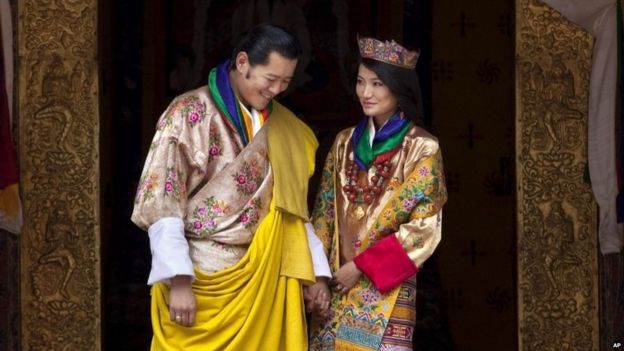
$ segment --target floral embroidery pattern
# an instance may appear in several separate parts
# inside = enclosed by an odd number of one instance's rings
[[[387,184],[387,186],[386,191],[390,191],[389,192],[393,191],[401,185],[401,183],[398,177],[392,177]]]
[[[261,206],[261,200],[253,198],[245,205],[242,212],[239,217],[239,220],[244,227],[248,230],[252,228],[258,223],[259,219],[259,210]]]
[[[322,172],[320,189],[319,190],[315,202],[315,206],[312,212],[312,220],[316,233],[327,248],[330,246],[331,236],[333,233],[333,228],[335,211],[334,206],[334,196],[335,198],[333,175],[334,166],[333,149],[329,154],[324,168]]]
[[[403,223],[409,219],[427,215],[436,212],[446,200],[446,193],[444,183],[444,176],[442,172],[441,162],[436,155],[425,161],[423,165],[417,168],[414,173],[417,177],[412,177],[406,181],[397,197],[391,201],[391,206],[382,212],[382,218],[387,221],[390,220],[396,224]]]
[[[189,228],[200,236],[204,236],[212,234],[216,232],[218,218],[226,216],[230,210],[223,200],[216,200],[214,196],[212,196],[203,201],[203,206],[199,206],[192,212],[191,219],[188,223]]]
[[[172,167],[167,168],[167,174],[164,185],[165,191],[165,196],[173,195],[175,198],[179,198],[186,193],[186,186],[184,182],[183,183],[184,179],[179,178],[185,178],[183,174],[178,175],[178,172]]]
[[[172,125],[174,118],[178,113],[183,116],[191,127],[193,127],[202,121],[205,117],[205,110],[206,112],[205,104],[200,101],[199,97],[195,96],[184,96],[174,103],[170,109],[160,120],[157,125],[157,129],[160,130],[164,129]]]
[[[157,124],[157,128],[156,126],[157,131],[163,130],[172,125],[173,121],[174,113],[174,109],[173,109],[167,113],[161,118]]]
[[[185,116],[189,124],[193,127],[197,124],[201,122],[205,117],[205,113],[206,109],[204,104],[200,101],[198,97],[194,96],[190,96],[183,99],[182,115]]]
[[[216,247],[225,252],[230,253],[235,253],[237,252],[234,245],[230,245],[228,244],[222,243],[215,241],[209,241],[211,246],[212,246]]]
[[[413,249],[414,248],[423,248],[424,246],[424,241],[422,237],[423,236],[413,236],[409,238],[408,239]]]
[[[359,293],[361,300],[358,301],[358,303],[362,303],[363,307],[366,305],[368,305],[376,303],[379,299],[379,295],[377,291],[376,290],[368,289],[364,289],[366,290],[361,290]]]
[[[262,179],[262,171],[258,164],[257,160],[253,159],[250,163],[245,162],[243,165],[241,170],[233,175],[236,187],[238,192],[248,196],[253,194],[257,190],[261,183]]]
[[[317,196],[315,208],[313,210],[313,216],[323,216],[327,218],[331,222],[334,216],[334,189],[332,185],[331,173],[324,171],[322,177],[321,188]]]
[[[213,161],[217,156],[221,156],[223,152],[223,148],[222,146],[220,134],[217,132],[215,127],[211,125],[209,132],[209,137],[208,160],[209,162]]]
[[[135,203],[138,204],[140,200],[147,201],[154,198],[155,194],[154,193],[155,189],[158,185],[158,174],[150,174],[145,176],[140,180],[139,187],[135,199]]]

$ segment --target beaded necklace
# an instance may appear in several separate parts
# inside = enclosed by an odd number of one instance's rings
[[[391,174],[392,166],[390,160],[400,149],[403,138],[411,126],[411,122],[403,118],[400,113],[395,113],[375,135],[371,146],[369,135],[368,120],[364,119],[356,126],[352,138],[353,151],[350,160],[345,167],[345,180],[342,189],[350,203],[356,204],[355,212],[356,218],[361,219],[365,214],[362,204],[369,205],[385,191],[384,183]],[[369,180],[369,169],[373,172]]]
[[[384,190],[382,186],[390,175],[391,165],[389,160],[376,160],[371,167],[373,174],[368,180],[368,172],[365,172],[366,185],[362,186],[359,183],[359,177],[360,169],[353,160],[349,162],[346,169],[346,184],[342,187],[351,203],[360,203],[364,202],[368,204],[372,203],[375,198],[381,194]]]

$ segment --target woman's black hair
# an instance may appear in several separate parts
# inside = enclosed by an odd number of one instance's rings
[[[367,58],[361,58],[359,63],[375,73],[379,78],[389,89],[396,98],[398,103],[398,107],[402,110],[406,118],[410,119],[418,126],[424,127],[424,113],[422,101],[422,97],[418,77],[415,69],[409,69]]]
[[[287,59],[296,59],[301,55],[302,51],[300,44],[296,37],[282,27],[267,23],[263,23],[250,29],[234,49],[231,56],[230,70],[235,69],[235,60],[238,53],[243,52],[247,54],[250,66],[267,64],[269,60],[269,55],[274,52]]]

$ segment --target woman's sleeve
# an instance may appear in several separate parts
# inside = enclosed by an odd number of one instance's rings
[[[332,243],[334,228],[334,200],[335,196],[334,191],[334,180],[335,152],[336,144],[333,145],[327,156],[321,175],[321,183],[316,198],[314,208],[313,208],[311,221],[314,231],[323,244],[323,247],[327,256],[329,255]]]
[[[400,225],[394,235],[388,235],[355,257],[354,262],[358,268],[371,280],[380,291],[385,292],[397,286],[417,272],[419,267],[429,258],[441,240],[442,218],[442,207],[447,198],[441,155],[439,150],[419,161],[415,166],[412,172],[416,172],[417,179],[416,186],[409,192],[413,195],[402,199],[401,205],[412,208],[408,221]],[[415,201],[415,205],[408,202]]]

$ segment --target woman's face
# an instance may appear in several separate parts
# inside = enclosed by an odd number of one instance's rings
[[[377,74],[362,64],[359,65],[356,87],[356,92],[365,115],[374,117],[377,124],[381,125],[391,117],[397,111],[397,100],[390,90],[379,78]]]

